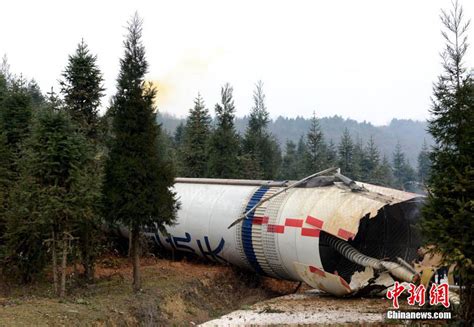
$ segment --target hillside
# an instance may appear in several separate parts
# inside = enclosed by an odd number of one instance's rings
[[[336,115],[332,117],[324,117],[319,120],[327,141],[332,139],[334,143],[338,143],[345,128],[349,130],[354,140],[360,138],[365,143],[372,135],[377,145],[383,154],[387,155],[391,159],[397,142],[400,142],[403,150],[405,152],[410,164],[415,168],[417,163],[417,157],[424,140],[429,144],[433,144],[433,139],[426,131],[427,123],[422,121],[417,121],[402,119],[393,119],[387,126],[375,126],[370,123],[364,122],[360,122],[350,119],[344,119]],[[286,140],[291,140],[298,143],[299,138],[308,131],[310,124],[310,120],[302,117],[290,118],[279,116],[276,120],[272,120],[269,125],[270,130],[277,139],[283,148]],[[173,134],[177,126],[186,120],[166,114],[158,114],[158,119],[169,133]],[[236,118],[236,128],[240,134],[244,134],[248,121],[248,117]]]

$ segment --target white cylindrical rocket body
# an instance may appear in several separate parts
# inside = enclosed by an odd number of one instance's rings
[[[362,218],[374,220],[386,206],[408,201],[417,196],[413,194],[365,184],[367,192],[354,192],[338,183],[320,187],[292,188],[262,204],[242,222],[229,229],[228,226],[261,200],[270,196],[283,188],[276,186],[208,183],[203,179],[199,182],[187,182],[181,178],[174,186],[181,205],[175,226],[167,228],[169,235],[165,236],[148,228],[148,234],[161,246],[171,250],[193,253],[213,261],[224,262],[251,269],[258,273],[283,279],[308,282],[308,277],[312,285],[335,294],[346,294],[351,292],[350,277],[341,278],[336,268],[342,271],[341,265],[336,262],[332,263],[333,252],[323,254],[319,242],[322,231],[329,233],[345,240],[355,240]],[[390,235],[380,235],[384,240],[359,240],[360,246],[368,248],[366,252],[371,253],[370,245],[379,248],[382,243],[390,241]],[[368,238],[378,237],[378,233],[369,221],[367,230],[373,229]],[[383,229],[387,230],[390,223],[385,222]],[[382,256],[386,254],[383,249],[378,255]],[[416,244],[401,244],[410,247]],[[383,220],[388,220],[385,212]]]

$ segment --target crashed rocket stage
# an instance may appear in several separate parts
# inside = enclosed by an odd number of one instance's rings
[[[414,226],[418,216],[418,209],[423,197],[419,195],[364,183],[353,182],[341,175],[321,176],[308,179],[294,187],[288,188],[288,182],[178,178],[174,187],[182,206],[178,212],[176,225],[168,228],[168,235],[163,235],[152,226],[147,227],[146,234],[160,246],[172,250],[193,253],[213,261],[224,262],[250,269],[258,273],[282,279],[305,282],[315,288],[337,295],[344,295],[356,292],[368,286],[381,285],[386,287],[394,283],[394,279],[412,281],[417,278],[417,273],[405,262],[412,262],[420,245],[420,238]],[[244,213],[248,213],[237,223],[228,229]]]

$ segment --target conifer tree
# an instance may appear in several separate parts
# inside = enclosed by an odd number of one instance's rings
[[[429,178],[431,167],[430,153],[426,140],[424,140],[421,151],[420,152],[418,156],[418,179],[420,183],[425,184]]]
[[[337,162],[338,160],[337,155],[337,151],[336,146],[333,140],[331,138],[330,140],[327,147],[327,161],[328,167],[330,167],[337,166]]]
[[[307,158],[307,148],[304,136],[302,135],[299,140],[297,145],[296,152],[297,163],[298,179],[300,179],[311,174],[307,169],[308,166],[306,162]]]
[[[394,187],[403,190],[411,190],[409,183],[415,181],[415,173],[413,169],[409,164],[405,156],[405,153],[402,151],[401,144],[398,142],[396,146],[395,151],[393,155],[393,167]]]
[[[3,242],[3,237],[5,230],[5,214],[7,209],[8,197],[8,192],[12,184],[13,180],[12,172],[11,168],[12,160],[10,150],[7,145],[6,138],[5,134],[0,131],[0,249]],[[0,250],[0,262],[3,257],[1,249]]]
[[[102,159],[100,155],[102,146],[99,142],[99,118],[98,113],[101,100],[104,94],[103,81],[102,75],[96,63],[97,57],[90,53],[86,44],[83,39],[78,45],[74,54],[69,56],[67,65],[62,75],[61,86],[61,92],[64,97],[64,107],[94,150],[96,159],[89,171],[91,180],[98,181],[91,184],[97,186],[97,191],[92,194],[100,193],[102,170]],[[85,276],[87,280],[92,280],[94,276],[94,263],[98,245],[101,220],[96,204],[99,199],[89,201],[89,206],[84,207],[81,212],[85,214],[81,219],[77,219],[74,232],[77,237]]]
[[[315,112],[313,112],[310,128],[306,136],[307,140],[306,144],[307,152],[307,164],[308,166],[307,171],[309,174],[317,172],[322,170],[328,168],[327,157],[327,151],[323,133],[320,127],[319,122],[316,116]]]
[[[48,242],[51,249],[54,285],[59,296],[64,297],[66,290],[66,267],[72,238],[74,222],[79,216],[87,197],[92,196],[93,190],[90,186],[95,183],[93,179],[87,179],[84,170],[88,162],[92,161],[93,155],[84,137],[76,132],[75,128],[67,114],[55,108],[48,107],[38,112],[37,117],[33,125],[31,135],[25,142],[19,162],[19,178],[12,191],[7,217],[6,242],[7,255],[11,270],[15,268],[24,281],[30,280],[35,273],[40,271],[43,266],[46,254],[44,243]],[[59,269],[60,280],[57,275]]]
[[[200,178],[207,177],[209,153],[208,148],[211,130],[210,128],[211,118],[202,98],[199,93],[194,102],[194,107],[189,112],[184,131],[184,137],[183,144],[181,148],[181,155],[183,167],[183,172],[185,177],[195,177]]]
[[[281,152],[275,137],[268,132],[268,124],[270,121],[269,114],[265,105],[265,95],[263,91],[263,84],[260,80],[256,85],[253,97],[254,101],[254,105],[250,114],[249,122],[246,131],[243,142],[243,150],[250,160],[254,161],[253,166],[259,167],[258,171],[261,172],[262,176],[251,176],[251,178],[257,178],[272,179],[276,177],[281,163]]]
[[[11,85],[7,90],[2,102],[2,106],[0,108],[0,130],[3,130],[7,139],[7,143],[13,153],[18,155],[21,142],[28,136],[32,111],[31,98],[27,91],[26,82],[23,78],[19,78],[10,81]]]
[[[379,185],[387,187],[393,187],[394,185],[393,174],[393,170],[390,164],[389,158],[385,155],[384,155],[379,166],[377,167],[373,183]]]
[[[68,63],[62,75],[62,79],[60,82],[61,88],[61,92],[64,96],[64,100],[66,108],[75,122],[84,130],[86,136],[91,139],[97,138],[97,131],[99,119],[98,116],[99,105],[104,94],[103,79],[102,74],[97,65],[97,56],[91,54],[86,43],[82,39],[74,54],[69,56]]]
[[[235,108],[232,95],[233,89],[229,84],[225,84],[221,89],[221,104],[216,104],[215,108],[217,125],[211,136],[209,146],[209,176],[216,178],[236,178],[239,170],[237,159],[239,152],[240,142],[234,125],[235,113]]]
[[[431,111],[432,118],[429,122],[429,131],[433,136],[436,143],[430,155],[432,166],[428,183],[429,197],[423,210],[422,231],[427,243],[432,246],[432,250],[441,254],[445,265],[456,264],[456,270],[460,277],[461,323],[466,326],[474,324],[474,248],[473,244],[474,236],[474,79],[466,70],[464,61],[468,49],[467,32],[469,21],[465,22],[462,8],[456,0],[451,11],[442,11],[441,18],[444,28],[442,34],[446,42],[445,49],[442,54],[444,72],[439,77],[434,87],[434,96]]]
[[[129,228],[131,240],[131,255],[133,267],[133,289],[138,292],[141,288],[140,267],[139,259],[140,253],[140,237],[141,229],[146,225],[156,227],[164,232],[165,226],[173,223],[178,205],[175,197],[175,193],[170,189],[174,182],[174,173],[169,165],[164,165],[157,142],[160,129],[156,122],[156,115],[153,103],[157,90],[150,84],[146,84],[144,79],[148,69],[148,65],[145,55],[145,49],[141,41],[142,33],[142,21],[136,13],[128,24],[128,35],[124,43],[125,52],[123,57],[120,61],[120,71],[117,83],[117,92],[113,100],[111,111],[113,119],[113,137],[105,169],[105,179],[103,188],[104,200],[104,215],[109,222],[117,222]]]
[[[371,136],[366,146],[365,151],[365,155],[362,161],[361,172],[361,180],[371,183],[377,183],[378,181],[376,176],[380,163],[380,154],[378,149],[375,143],[373,136]]]
[[[358,136],[357,141],[354,145],[353,150],[353,159],[352,168],[353,172],[352,173],[353,179],[358,180],[362,180],[362,168],[364,159],[366,156],[366,154],[363,146],[362,139]]]
[[[339,163],[339,167],[342,173],[343,174],[351,178],[354,178],[354,171],[353,167],[354,159],[354,147],[353,142],[348,130],[347,131],[347,127],[344,131],[339,144],[338,151]]]
[[[285,153],[282,160],[282,164],[280,178],[286,180],[297,180],[299,177],[299,172],[298,161],[297,156],[296,145],[292,140],[287,140],[286,144]]]

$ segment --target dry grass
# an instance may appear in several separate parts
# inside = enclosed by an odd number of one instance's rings
[[[230,267],[185,261],[174,262],[163,259],[147,258],[142,260],[143,290],[140,294],[134,294],[131,289],[131,267],[126,259],[114,257],[106,257],[101,260],[96,270],[96,283],[92,284],[70,283],[68,297],[62,301],[54,297],[48,276],[43,280],[29,286],[12,286],[0,281],[0,326],[145,326],[168,325],[186,325],[203,322],[247,305],[290,292],[296,287],[296,283],[280,281],[268,278],[256,279],[254,275],[242,273]]]

